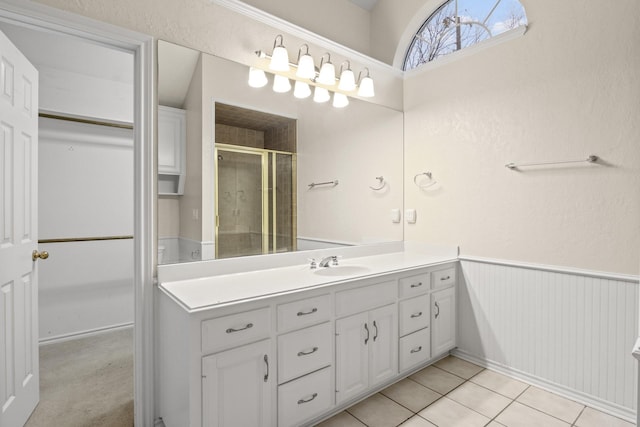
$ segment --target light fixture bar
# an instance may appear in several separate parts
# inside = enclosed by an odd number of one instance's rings
[[[262,78],[258,72],[268,72],[275,75],[273,89],[277,92],[287,92],[292,88],[289,79],[295,83],[294,94],[296,98],[305,98],[311,95],[310,85],[314,87],[313,98],[315,102],[328,102],[333,93],[333,105],[337,108],[343,108],[349,104],[348,96],[356,96],[364,98],[374,96],[373,81],[367,68],[360,72],[356,81],[349,59],[341,64],[339,75],[336,75],[336,70],[331,60],[331,55],[328,51],[321,57],[320,66],[316,67],[313,58],[310,54],[308,45],[304,44],[298,49],[297,64],[289,61],[288,53],[284,47],[282,34],[275,37],[273,45],[273,53],[269,54],[261,50],[254,51],[258,57],[269,62],[264,66],[252,66],[250,74],[254,75],[249,81],[249,85],[253,87],[260,87],[266,85],[266,77]]]

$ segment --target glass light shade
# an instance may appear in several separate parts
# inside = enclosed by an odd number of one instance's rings
[[[371,77],[364,77],[361,81],[358,90],[357,94],[362,97],[374,97],[375,94],[373,81]]]
[[[329,101],[330,97],[329,91],[327,89],[315,86],[313,100],[318,103],[323,103]]]
[[[307,79],[311,79],[315,77],[315,66],[314,61],[312,55],[306,54],[301,56],[298,63],[298,67],[296,72],[296,76],[300,78]]]
[[[311,94],[311,90],[308,84],[300,81],[296,81],[294,87],[294,96],[297,98],[301,99],[309,97]]]
[[[336,78],[335,73],[335,67],[331,62],[327,62],[322,65],[317,82],[322,84],[331,86],[335,85]]]
[[[258,68],[250,67],[248,83],[250,87],[259,88],[263,87],[269,82],[264,71]]]
[[[343,108],[349,105],[349,101],[347,96],[341,93],[334,93],[333,100],[333,107],[338,108]]]
[[[270,69],[276,71],[289,71],[290,67],[289,66],[289,58],[287,50],[282,46],[278,46],[274,48],[269,66]]]
[[[345,91],[352,91],[356,88],[355,77],[353,71],[349,69],[344,69],[341,74],[338,89]]]
[[[290,82],[288,78],[280,75],[275,75],[274,78],[273,88],[274,92],[281,93],[285,93],[291,90],[291,86]]]

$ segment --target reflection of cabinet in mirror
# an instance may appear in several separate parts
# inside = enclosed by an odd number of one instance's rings
[[[292,251],[296,250],[296,120],[223,104],[215,103],[215,138],[216,142],[215,165],[216,232],[215,239],[216,258],[224,258]]]
[[[182,195],[184,191],[185,163],[186,127],[186,112],[180,109],[162,106],[158,106],[158,193],[161,195]]]

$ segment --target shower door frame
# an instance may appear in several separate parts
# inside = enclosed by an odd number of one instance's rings
[[[219,259],[219,182],[219,177],[218,160],[219,150],[245,154],[260,155],[262,168],[262,180],[261,184],[262,192],[262,251],[261,255],[272,253],[276,253],[277,245],[276,233],[277,229],[277,203],[275,187],[277,174],[276,165],[277,154],[291,156],[292,195],[292,209],[295,211],[292,219],[292,251],[296,251],[297,219],[297,178],[296,153],[221,143],[216,143],[214,157],[215,165],[214,208],[215,250],[215,258]],[[272,220],[272,251],[269,250],[269,207],[267,202],[269,189],[268,185],[269,173],[269,154],[273,154],[272,165],[272,202],[271,206]]]

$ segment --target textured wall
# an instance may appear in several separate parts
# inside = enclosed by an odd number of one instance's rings
[[[577,0],[559,2],[543,0],[527,8],[531,28],[524,36],[464,58],[414,74],[405,81],[405,206],[418,209],[418,223],[405,227],[405,239],[460,246],[462,254],[623,273],[637,274],[640,245],[640,124],[638,120],[640,88],[637,72],[640,67],[640,2],[629,0],[617,1],[615,7],[604,1],[590,2],[588,6]],[[604,159],[597,165],[533,168],[520,172],[504,168],[505,163],[586,158],[591,153]],[[414,174],[430,170],[440,185],[427,191],[419,190],[413,183]]]
[[[310,51],[319,64],[320,56],[328,50],[269,26],[216,5],[210,0],[58,0],[35,0],[41,3],[156,37],[161,39],[245,64],[255,64],[257,59],[254,52],[260,49],[271,53],[275,36],[280,33],[284,34],[285,44],[292,59],[297,57],[298,48],[304,43],[309,44]],[[385,68],[374,64],[367,64],[376,83],[376,96],[372,102],[400,110],[402,106],[402,79]],[[345,37],[357,40],[362,38],[359,27],[365,25],[361,16],[355,26],[340,25],[335,22],[344,19],[337,10],[333,18],[319,21],[325,27],[333,27]],[[332,62],[338,66],[346,59],[350,59],[353,70],[357,72],[365,67],[351,58],[347,58],[334,52],[331,56]],[[362,31],[368,39],[368,31],[365,27]],[[358,41],[359,48],[362,41]]]

